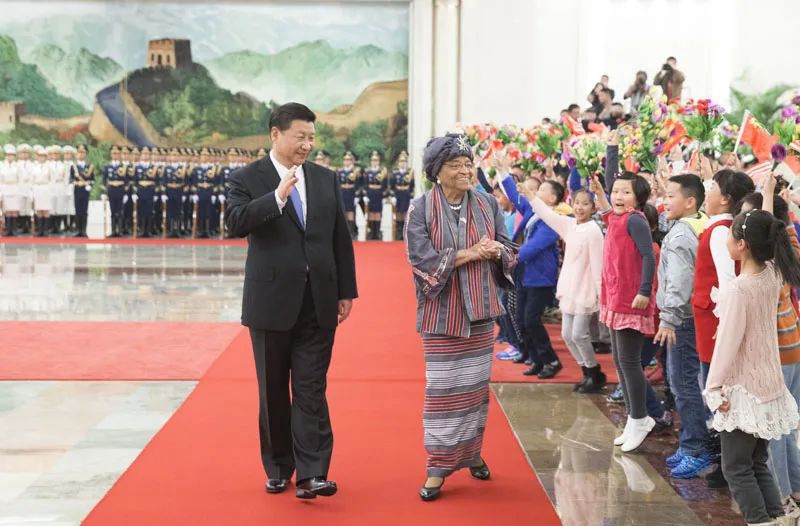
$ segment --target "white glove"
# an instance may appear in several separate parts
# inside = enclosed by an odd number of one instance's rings
[[[219,198],[218,197],[220,203],[225,203],[226,199],[225,195],[220,195]]]
[[[358,206],[359,202],[359,198],[354,198],[354,205],[357,206]]]
[[[162,195],[161,198],[162,203],[167,203],[168,199],[169,198],[165,195]]]
[[[216,195],[212,195],[211,198],[211,203],[214,204],[216,203],[217,197]]]
[[[92,186],[89,184],[88,183],[85,187],[85,188],[87,192],[91,192]]]
[[[126,204],[128,202],[129,198],[129,196],[128,195],[124,195],[123,198],[123,204]]]
[[[138,200],[139,199],[137,194],[133,194],[131,198],[135,204]]]
[[[197,195],[193,195],[192,194],[191,199],[193,203],[198,203],[199,201],[199,196]]]
[[[184,194],[181,198],[181,202],[184,203],[187,201],[187,196],[185,195]]]
[[[397,201],[396,197],[392,197],[391,196],[390,201],[393,206],[396,206],[397,202]]]
[[[108,198],[107,194],[103,193],[102,195],[101,193],[101,199],[102,201],[106,201]]]
[[[153,197],[153,201],[155,204],[158,200],[160,198],[156,195],[154,195]]]
[[[368,204],[370,201],[370,199],[369,198],[365,196],[364,199],[363,197],[364,202]]]

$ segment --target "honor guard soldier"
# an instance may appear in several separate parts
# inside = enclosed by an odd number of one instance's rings
[[[135,192],[135,176],[134,171],[135,167],[134,160],[138,158],[138,148],[134,147],[123,147],[121,150],[121,162],[125,170],[126,185],[125,192],[123,199],[123,228],[120,234],[126,236],[131,235],[133,228],[133,211],[134,203],[139,200]]]
[[[407,152],[403,151],[398,155],[397,165],[389,180],[389,188],[392,198],[392,203],[394,207],[395,223],[395,240],[403,240],[403,233],[405,218],[409,207],[413,181],[413,172],[408,166],[408,156]]]
[[[354,163],[354,158],[352,152],[348,151],[344,154],[343,161],[343,167],[337,171],[337,177],[339,184],[342,197],[343,206],[351,237],[354,241],[358,238],[358,234],[355,216],[355,208],[358,198],[357,196],[358,184],[361,177],[360,170]]]
[[[16,148],[12,144],[7,144],[3,147],[5,158],[0,164],[0,199],[2,199],[2,210],[5,218],[6,236],[16,236],[17,221],[21,208],[21,198],[19,186],[17,154]]]
[[[216,189],[213,166],[209,164],[209,150],[205,147],[200,150],[199,163],[192,171],[192,186],[195,191],[195,200],[198,205],[197,221],[199,226],[198,238],[209,238],[209,223],[211,216],[212,197]]]
[[[387,187],[387,176],[385,168],[381,167],[380,162],[381,158],[377,151],[373,151],[370,161],[370,167],[365,170],[363,178],[366,194],[366,198],[368,210],[368,240],[381,240],[382,237],[380,229],[384,195]]]
[[[33,208],[32,203],[32,178],[33,162],[31,158],[32,149],[30,145],[23,143],[17,147],[18,158],[17,159],[17,172],[18,188],[20,199],[20,210],[17,227],[19,227],[21,233],[32,235],[34,234],[32,227]]]
[[[330,162],[331,157],[329,153],[325,150],[318,150],[315,159],[315,163],[320,165],[326,168],[331,169]]]
[[[219,149],[214,148],[210,148],[210,157],[209,162],[210,166],[209,173],[213,186],[213,193],[211,198],[210,215],[208,222],[208,231],[210,237],[217,237],[219,233],[221,206],[219,199],[222,189],[220,182],[220,171],[222,168],[222,160]]]
[[[110,155],[111,161],[103,167],[102,174],[103,187],[108,198],[111,216],[111,235],[108,237],[120,237],[122,233],[124,217],[124,206],[127,196],[127,188],[129,184],[126,165],[122,164],[120,147],[113,146],[110,150]]]
[[[65,188],[66,199],[65,210],[65,217],[66,229],[74,234],[77,234],[77,225],[75,215],[75,201],[74,184],[72,178],[73,171],[76,165],[76,148],[70,145],[66,145],[62,149],[64,172],[64,176],[66,181]]]
[[[38,144],[33,147],[35,156],[35,160],[32,165],[33,202],[34,210],[36,217],[36,235],[43,238],[49,231],[50,223],[49,218],[52,211],[54,202],[53,187],[51,183],[50,168],[47,162],[47,154],[45,148]]]
[[[181,227],[181,206],[185,199],[184,191],[185,181],[185,165],[179,162],[180,151],[176,148],[174,148],[169,152],[168,163],[163,169],[162,183],[165,188],[167,213],[167,234],[169,238],[176,238],[180,237]]]
[[[150,237],[153,232],[154,204],[158,196],[158,191],[160,191],[160,182],[158,176],[158,168],[152,164],[151,151],[148,147],[142,147],[140,152],[139,161],[134,168],[135,193],[138,198],[137,204],[137,215],[139,224],[137,226],[139,236],[145,238]]]
[[[227,197],[226,188],[226,184],[231,174],[240,166],[239,159],[239,151],[235,148],[229,148],[227,151],[227,161],[220,169],[218,179],[218,200],[220,208],[220,220],[221,228],[224,228],[224,219],[225,205]]]
[[[93,165],[86,162],[86,157],[88,153],[88,149],[86,145],[79,145],[77,149],[77,159],[76,163],[70,166],[70,182],[73,188],[75,212],[76,232],[75,237],[87,237],[87,227],[89,198],[95,175]]]
[[[52,204],[49,216],[49,231],[53,234],[59,234],[63,231],[64,227],[63,223],[66,215],[67,203],[68,173],[62,159],[62,150],[60,146],[56,145],[50,145],[45,149],[47,156],[46,164],[50,179],[50,188]]]
[[[194,168],[193,155],[193,151],[189,148],[181,148],[182,156],[181,162],[184,169],[184,184],[182,202],[182,235],[186,236],[191,235],[193,218],[193,211],[195,195],[192,186],[191,175]]]

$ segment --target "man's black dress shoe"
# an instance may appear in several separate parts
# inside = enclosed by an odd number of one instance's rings
[[[481,458],[482,465],[478,467],[470,467],[469,470],[472,477],[481,480],[490,480],[491,474],[489,468],[485,461]]]
[[[439,498],[441,494],[441,489],[444,484],[444,478],[441,484],[435,487],[430,487],[424,486],[420,489],[419,494],[421,499],[426,502],[435,500]]]
[[[534,376],[539,374],[542,370],[542,366],[538,363],[533,363],[529,368],[525,370],[522,374],[528,376]]]
[[[519,357],[512,359],[512,363],[519,364],[523,364],[527,359],[528,358],[524,355],[519,356]]]
[[[326,497],[335,495],[338,489],[336,483],[333,481],[329,481],[322,477],[315,477],[297,483],[296,497],[303,499],[313,499],[318,496],[322,496]]]
[[[266,485],[266,489],[267,493],[280,493],[284,492],[287,488],[289,483],[289,479],[268,479]]]
[[[537,375],[538,378],[543,379],[549,379],[554,377],[563,367],[563,366],[559,361],[554,364],[547,363]]]

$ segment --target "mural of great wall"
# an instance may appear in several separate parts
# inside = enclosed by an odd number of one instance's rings
[[[388,51],[376,45],[334,46],[327,39],[305,40],[272,52],[251,49],[227,50],[212,58],[197,56],[191,39],[169,34],[140,40],[138,47],[139,64],[126,67],[113,58],[83,47],[49,42],[29,42],[25,33],[1,34],[8,29],[0,21],[0,104],[9,117],[0,132],[2,142],[64,142],[83,141],[93,144],[119,144],[169,146],[235,146],[252,149],[268,143],[267,121],[273,108],[292,99],[305,103],[318,114],[319,145],[338,157],[346,148],[366,151],[377,148],[389,156],[406,148],[408,83],[408,56],[402,51]],[[135,41],[125,32],[127,42]]]

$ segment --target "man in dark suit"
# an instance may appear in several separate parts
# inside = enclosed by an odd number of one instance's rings
[[[269,493],[280,493],[286,489],[293,472],[297,471],[297,498],[335,495],[338,486],[327,478],[333,443],[333,438],[326,399],[326,374],[329,366],[336,327],[348,317],[357,294],[353,246],[343,210],[337,178],[331,170],[307,161],[315,140],[315,114],[302,104],[288,103],[274,111],[269,122],[272,148],[268,155],[234,172],[227,181],[228,201],[226,224],[232,236],[248,238],[248,254],[245,269],[242,323],[250,329],[259,389],[259,426],[262,462],[268,477],[266,488]],[[291,400],[289,394],[290,376],[292,393]]]

